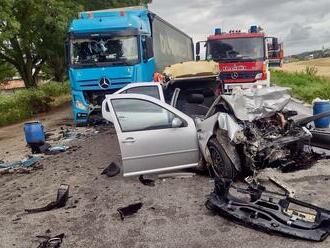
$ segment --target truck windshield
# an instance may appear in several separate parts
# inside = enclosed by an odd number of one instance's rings
[[[139,57],[137,37],[133,36],[124,37],[102,36],[96,36],[98,37],[82,38],[76,38],[71,41],[71,65],[96,65],[100,64],[102,65],[106,64],[113,65],[133,65],[139,63]]]
[[[227,61],[227,60],[231,61],[250,60],[263,60],[265,55],[264,50],[264,38],[236,38],[234,39],[212,40],[207,42],[207,59],[218,61]]]

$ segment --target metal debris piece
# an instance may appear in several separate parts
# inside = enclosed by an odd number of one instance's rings
[[[55,209],[61,208],[65,206],[69,197],[69,185],[63,184],[61,184],[57,192],[57,196],[56,201],[52,202],[48,204],[44,207],[32,209],[26,209],[24,210],[28,213],[36,213],[40,212],[49,211]]]
[[[49,149],[44,152],[47,155],[54,155],[67,151],[70,147],[67,145],[56,145],[58,146],[54,146],[47,148]]]
[[[328,129],[314,129],[310,130],[313,136],[311,141],[311,145],[325,149],[326,149],[330,150],[330,128],[326,128]]]
[[[138,212],[138,210],[142,208],[143,204],[144,203],[139,202],[139,203],[132,204],[127,206],[128,207],[122,207],[117,209],[118,213],[120,214],[121,220],[123,220],[128,216],[134,215],[134,214]]]
[[[289,197],[293,198],[295,194],[295,190],[286,183],[277,178],[278,177],[272,176],[268,176],[269,180],[277,186],[284,190]]]
[[[326,111],[328,112],[323,112],[319,114],[305,117],[297,120],[295,120],[296,125],[300,125],[302,126],[307,124],[313,121],[320,119],[324,117],[326,117],[330,116],[330,111]]]
[[[63,233],[58,235],[57,235],[53,237],[45,236],[37,236],[37,238],[44,239],[46,239],[45,240],[41,242],[37,248],[59,248],[61,245],[65,236],[65,234]]]
[[[155,181],[149,178],[146,178],[142,175],[140,175],[139,178],[139,180],[143,185],[153,187],[155,186]]]
[[[274,233],[314,241],[322,241],[330,234],[330,211],[296,199],[286,196],[282,196],[278,193],[267,191],[265,187],[257,185],[255,187],[241,188],[234,187],[231,180],[215,178],[215,188],[214,192],[210,194],[205,204],[208,209],[217,213],[240,224],[244,225],[270,233]],[[234,189],[241,194],[246,194],[250,196],[250,200],[243,200],[229,193],[230,188]]]
[[[109,177],[113,177],[119,174],[120,172],[120,168],[115,162],[111,162],[111,164],[106,168],[102,171],[101,175],[105,175],[104,174],[108,176]]]
[[[28,157],[20,161],[18,161],[7,163],[1,163],[2,161],[0,163],[0,169],[10,169],[25,168],[31,167],[37,163],[40,159],[40,157],[36,156],[28,156]]]

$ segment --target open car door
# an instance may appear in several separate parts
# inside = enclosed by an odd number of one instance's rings
[[[142,83],[131,83],[122,88],[114,93],[112,93],[116,95],[119,94],[140,94],[150,96],[165,102],[162,86],[161,84],[152,82],[144,82]],[[102,104],[102,114],[103,118],[111,122],[113,122],[107,105],[105,100]],[[106,98],[110,97],[112,95],[106,95]]]
[[[131,83],[122,88],[114,93],[115,94],[140,94],[150,96],[160,100],[164,102],[164,96],[162,86],[161,84],[152,82],[144,82],[142,83]]]
[[[196,128],[193,119],[171,106],[160,100],[150,96],[138,94],[115,94],[108,95],[105,101],[107,111],[115,127],[117,134],[122,156],[123,168],[123,172],[124,176],[133,176],[152,173],[157,173],[197,166],[199,158],[199,151]]]

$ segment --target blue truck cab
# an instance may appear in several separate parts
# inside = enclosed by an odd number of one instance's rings
[[[99,112],[106,94],[110,94],[130,83],[139,82],[153,82],[153,74],[157,71],[162,72],[165,66],[181,62],[193,60],[193,43],[191,38],[144,7],[132,7],[134,8],[115,9],[85,12],[81,12],[78,19],[73,20],[69,28],[68,37],[66,45],[69,77],[72,91],[72,109],[75,123],[87,123],[91,115]]]

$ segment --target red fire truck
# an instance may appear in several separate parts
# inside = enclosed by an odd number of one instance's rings
[[[210,35],[205,43],[206,51],[206,60],[213,60],[219,63],[220,73],[220,77],[224,85],[225,91],[229,91],[236,87],[246,88],[255,87],[268,87],[270,84],[270,74],[268,68],[268,55],[266,43],[266,37],[261,28],[256,26],[251,26],[248,32],[242,32],[239,30],[232,30],[227,33],[223,33],[220,28],[216,28],[214,35]],[[196,47],[196,60],[200,60],[200,46],[201,42],[197,42]]]

